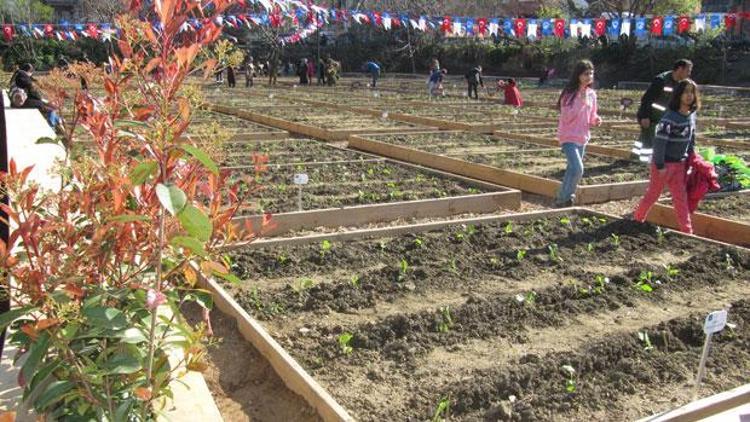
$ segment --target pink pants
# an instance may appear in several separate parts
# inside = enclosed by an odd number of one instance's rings
[[[633,215],[634,219],[641,222],[645,221],[647,215],[650,209],[659,198],[666,183],[672,196],[672,202],[681,231],[687,233],[692,234],[693,232],[687,198],[686,179],[686,174],[687,170],[684,162],[677,163],[665,163],[665,167],[666,171],[664,175],[660,175],[653,162],[650,168],[650,180],[648,188],[644,196],[636,208]]]

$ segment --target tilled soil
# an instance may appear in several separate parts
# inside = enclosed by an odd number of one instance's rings
[[[572,216],[521,223],[496,223],[473,226],[455,226],[431,232],[379,239],[240,250],[233,253],[233,271],[248,282],[229,288],[242,306],[262,321],[273,336],[359,420],[425,420],[431,418],[440,399],[449,401],[451,420],[631,420],[690,400],[678,391],[691,380],[700,356],[703,337],[700,326],[706,313],[732,303],[730,322],[737,325],[716,336],[703,393],[720,391],[750,381],[750,303],[742,299],[750,293],[750,253],[656,230],[654,226],[590,216]],[[576,371],[571,379],[562,367],[569,364]],[[639,337],[639,333],[648,333],[650,345]]]
[[[750,224],[750,194],[739,194],[717,198],[705,199],[699,203],[698,212],[717,216]]]

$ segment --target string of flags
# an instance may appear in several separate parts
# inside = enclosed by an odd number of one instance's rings
[[[413,16],[401,13],[325,8],[314,5],[311,0],[239,0],[243,6],[258,5],[262,11],[258,13],[243,13],[223,15],[215,18],[214,24],[236,29],[245,26],[251,29],[262,26],[289,29],[288,33],[280,36],[279,40],[283,45],[301,42],[326,25],[339,24],[369,25],[386,31],[402,27],[410,27],[414,30],[424,32],[437,32],[447,37],[486,37],[502,35],[533,40],[548,37],[566,38],[635,36],[640,38],[702,32],[708,29],[724,28],[729,31],[741,24],[741,20],[750,20],[750,12],[655,16],[647,17],[552,18],[546,19],[501,17],[461,17],[447,16],[441,17]],[[7,43],[20,36],[74,41],[82,38],[89,38],[107,41],[117,38],[118,29],[108,23],[48,24],[2,24],[3,36]],[[192,19],[183,24],[181,31],[194,31],[211,21]]]

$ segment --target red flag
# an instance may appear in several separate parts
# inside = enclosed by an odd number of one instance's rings
[[[6,41],[9,42],[13,39],[14,35],[14,27],[11,25],[4,25],[3,28],[3,35]]]
[[[678,33],[683,33],[689,31],[691,23],[690,20],[691,19],[687,16],[680,16],[678,20],[678,26],[677,24]]]
[[[44,32],[47,37],[53,37],[54,35],[54,29],[52,25],[50,24],[46,24],[44,27]]]
[[[663,31],[663,17],[659,16],[657,16],[652,19],[651,31],[653,35],[661,36]]]
[[[374,25],[379,26],[379,27],[382,26],[382,15],[378,12],[373,12],[374,21]]]
[[[275,13],[270,14],[269,18],[272,27],[277,27],[281,26],[281,16],[279,13],[273,12]]]
[[[522,37],[526,36],[526,28],[527,22],[525,18],[517,18],[514,22],[514,27],[516,35],[516,37]]]
[[[733,28],[736,25],[737,21],[737,17],[734,13],[730,13],[725,15],[725,25],[728,30]]]
[[[600,37],[605,35],[606,31],[606,19],[602,18],[595,20],[595,34]]]
[[[87,28],[87,32],[90,37],[94,38],[98,38],[98,31],[99,33],[97,26],[94,24],[88,24]]]
[[[402,26],[401,25],[400,19],[396,18],[392,18],[391,21],[391,23],[394,28]]]
[[[487,30],[487,19],[485,18],[480,18],[478,21],[478,30],[481,35],[485,35]]]
[[[449,16],[445,16],[442,21],[441,28],[442,32],[447,33],[445,34],[452,32],[452,26],[451,19]]]
[[[555,19],[554,24],[554,32],[555,36],[559,38],[563,38],[565,34],[565,20],[563,19]]]

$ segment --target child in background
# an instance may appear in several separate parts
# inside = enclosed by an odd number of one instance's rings
[[[693,234],[692,226],[688,203],[686,178],[687,174],[687,159],[694,150],[696,131],[696,112],[700,107],[700,102],[697,83],[689,79],[684,79],[678,83],[673,92],[666,112],[657,125],[654,141],[649,184],[647,191],[635,210],[633,214],[634,220],[644,222],[650,209],[658,199],[666,184],[672,196],[672,203],[682,232]]]
[[[590,126],[599,126],[602,121],[597,112],[597,97],[595,92],[591,87],[594,81],[594,66],[589,60],[582,60],[577,63],[569,81],[561,93],[557,103],[560,113],[557,137],[567,161],[566,171],[554,204],[559,207],[572,206],[575,199],[575,193],[579,182],[583,174],[583,160],[585,153],[585,148],[590,138]]]
[[[523,101],[515,80],[512,78],[510,78],[506,80],[498,80],[497,85],[498,92],[501,88],[504,92],[504,104],[509,105],[516,107],[523,107]]]

